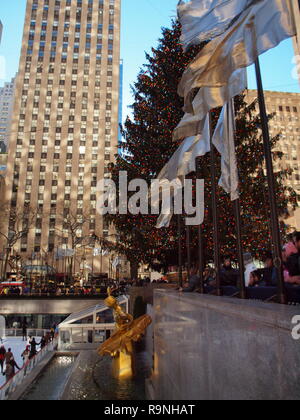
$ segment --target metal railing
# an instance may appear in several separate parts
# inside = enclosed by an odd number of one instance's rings
[[[40,337],[47,336],[45,335],[51,331],[48,329],[28,328],[27,331],[27,337],[31,336],[32,337]],[[10,328],[5,330],[5,338],[18,337],[23,337],[23,330],[19,328]]]
[[[54,351],[57,347],[58,341],[56,337],[52,342],[51,342],[45,347],[34,357],[25,364],[24,365],[21,370],[16,373],[13,378],[4,384],[0,389],[0,400],[6,400],[16,391],[17,387],[21,385],[26,377],[32,372],[34,368],[38,366],[38,365],[49,353]]]

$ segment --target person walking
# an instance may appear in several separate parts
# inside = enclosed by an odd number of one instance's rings
[[[5,371],[4,375],[6,376],[6,382],[10,381],[13,378],[14,374],[14,369],[12,365],[11,365],[9,361],[6,365]]]
[[[55,325],[51,328],[50,333],[51,337],[51,341],[53,341],[55,336],[55,329],[56,325]]]
[[[8,365],[10,360],[14,357],[12,352],[10,347],[9,349],[8,347],[8,351],[5,354],[5,363],[6,367]]]
[[[13,378],[16,372],[15,369],[17,368],[19,371],[20,369],[15,361],[13,357],[9,360],[9,361],[7,365],[6,366],[6,372],[5,370],[6,380],[7,382]]]
[[[44,335],[41,339],[40,344],[41,351],[47,344],[47,341],[45,336]]]
[[[26,376],[28,364],[30,356],[30,346],[26,346],[26,348],[22,354],[21,356],[23,359],[24,375]]]
[[[26,341],[27,339],[27,324],[25,319],[22,324],[22,337],[23,335],[22,341]]]
[[[35,340],[34,336],[31,341],[30,348],[30,352],[29,359],[31,359],[36,356],[37,352],[36,348],[38,344]]]
[[[30,351],[30,346],[26,346],[25,350],[24,351],[21,355],[21,356],[23,360],[24,365],[29,361]]]
[[[4,369],[4,365],[6,350],[4,346],[1,346],[0,351],[0,363],[1,369],[1,373],[2,375],[4,371],[3,367]]]

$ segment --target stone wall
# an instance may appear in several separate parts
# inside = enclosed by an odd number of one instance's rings
[[[137,301],[137,299],[141,298],[145,306],[149,304],[153,306],[153,302],[154,290],[172,290],[176,289],[177,285],[175,284],[157,284],[153,283],[142,287],[131,287],[129,293],[130,297],[129,306],[129,313],[134,314]]]
[[[154,341],[155,367],[153,376],[148,385],[149,397],[159,400],[251,400],[258,399],[275,400],[300,399],[300,341],[292,338],[292,320],[295,315],[300,315],[300,307],[295,307],[195,294],[182,294],[157,290],[154,293]]]

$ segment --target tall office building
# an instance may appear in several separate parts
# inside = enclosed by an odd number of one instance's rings
[[[7,149],[9,137],[13,106],[14,104],[15,82],[16,78],[12,78],[11,82],[6,82],[2,88],[0,88],[0,153],[6,153]]]
[[[32,208],[40,210],[35,226],[16,246],[16,251],[28,256],[33,253],[52,252],[58,248],[73,248],[71,238],[63,218],[70,214],[74,215],[79,223],[74,233],[76,241],[93,233],[108,235],[108,229],[96,211],[96,187],[99,180],[109,175],[108,167],[117,152],[118,136],[120,49],[120,0],[28,0],[27,4],[19,72],[16,83],[16,93],[11,132],[7,171],[8,186],[6,190],[6,199],[12,208],[23,209],[28,203]],[[95,258],[95,271],[100,272],[100,258]],[[80,222],[88,215],[88,222],[82,226]],[[108,267],[102,266],[104,272]]]
[[[300,204],[300,94],[296,93],[265,91],[265,96],[267,112],[275,115],[269,122],[270,135],[273,137],[279,134],[282,135],[275,149],[283,153],[283,160],[274,162],[274,170],[277,171],[288,168],[292,170],[292,173],[285,182],[289,186],[293,188],[297,194],[299,206]],[[299,230],[300,230],[300,209],[290,215],[293,216],[286,222]],[[252,103],[257,97],[257,90],[248,90],[246,96],[247,103]],[[259,107],[257,103],[256,111],[259,112]]]

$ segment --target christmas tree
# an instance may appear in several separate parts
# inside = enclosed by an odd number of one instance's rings
[[[118,156],[116,164],[112,170],[112,177],[118,186],[119,171],[128,171],[128,181],[137,178],[143,178],[149,183],[154,180],[180,144],[172,142],[172,132],[183,116],[183,102],[177,93],[178,84],[185,68],[202,46],[191,48],[187,53],[183,52],[180,43],[181,28],[177,22],[173,22],[171,29],[164,29],[157,48],[152,50],[152,55],[146,55],[147,63],[140,72],[133,88],[134,102],[132,106],[133,117],[127,119],[122,130],[124,141],[120,146],[127,156]],[[235,105],[237,120],[236,144],[241,184],[241,207],[243,227],[243,244],[245,249],[256,255],[260,255],[271,248],[269,205],[267,184],[264,167],[263,143],[259,131],[260,121],[255,112],[255,102],[248,107],[242,95],[235,99]],[[109,222],[114,224],[118,235],[119,251],[124,253],[136,270],[137,264],[144,263],[155,269],[167,269],[168,265],[176,265],[178,256],[178,217],[174,216],[170,227],[158,230],[156,226],[157,215],[118,215],[107,215]],[[235,223],[232,203],[229,196],[222,189],[218,188],[218,206],[221,252],[236,257]],[[206,204],[205,221],[203,227],[205,255],[208,260],[213,254],[210,163],[209,155],[201,160],[201,177],[205,179],[205,200]],[[296,208],[296,193],[284,185],[284,180],[288,175],[287,170],[276,173],[278,207],[280,215],[284,214],[289,206]],[[191,234],[193,259],[197,260],[197,229],[193,228]],[[212,110],[213,124],[216,124],[220,110]],[[217,174],[220,177],[220,157],[218,157]],[[274,151],[274,159],[281,159],[281,154]],[[272,146],[275,147],[279,138],[272,138]],[[183,254],[185,251],[185,232],[183,231]]]

